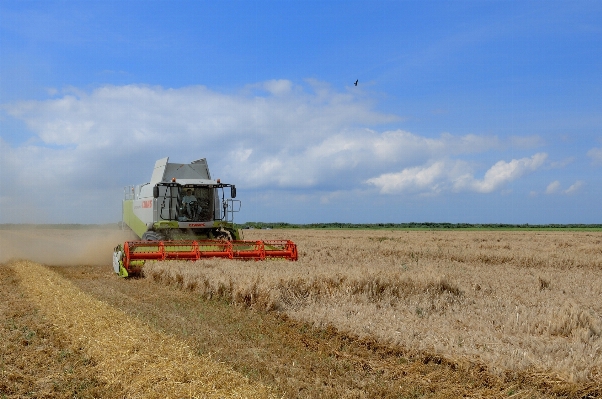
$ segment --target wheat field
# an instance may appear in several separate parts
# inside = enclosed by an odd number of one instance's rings
[[[245,230],[245,239],[265,239],[288,238],[297,242],[300,254],[299,261],[237,262],[222,260],[202,260],[193,264],[182,262],[146,263],[144,275],[160,283],[177,285],[210,298],[220,298],[248,307],[281,313],[319,327],[334,327],[338,330],[361,337],[373,337],[383,343],[439,355],[457,362],[475,362],[485,364],[491,372],[500,376],[518,373],[545,380],[598,386],[602,379],[602,236],[600,232],[492,231],[295,230]]]

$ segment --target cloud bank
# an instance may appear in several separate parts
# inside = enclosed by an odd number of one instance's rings
[[[546,153],[537,153],[530,158],[514,159],[509,162],[501,160],[488,169],[482,179],[475,178],[473,170],[465,161],[455,160],[437,161],[427,166],[407,168],[397,173],[387,173],[375,178],[368,179],[366,182],[379,188],[381,193],[386,194],[398,193],[409,191],[435,194],[445,190],[457,192],[462,191],[471,191],[481,193],[490,193],[508,183],[518,179],[528,173],[535,171],[542,166],[547,157]]]
[[[187,162],[206,157],[214,176],[236,184],[243,190],[276,190],[310,193],[319,191],[321,198],[334,198],[343,192],[358,193],[374,191],[382,195],[435,195],[467,192],[489,194],[502,189],[507,185],[541,169],[548,155],[541,152],[518,158],[508,158],[502,153],[513,141],[532,142],[537,139],[514,137],[506,141],[494,136],[471,134],[459,136],[444,133],[436,137],[427,137],[400,129],[380,128],[402,123],[402,117],[377,111],[372,96],[359,90],[335,91],[326,83],[311,80],[298,84],[285,80],[273,80],[245,86],[235,92],[218,92],[201,85],[172,89],[143,85],[104,86],[88,92],[72,88],[44,101],[25,101],[2,105],[7,116],[22,121],[32,134],[27,139],[11,137],[11,143],[0,138],[0,188],[1,222],[16,222],[25,219],[53,221],[89,218],[90,222],[119,219],[121,187],[148,181],[155,160],[167,156],[174,162]],[[476,162],[473,156],[487,156]]]

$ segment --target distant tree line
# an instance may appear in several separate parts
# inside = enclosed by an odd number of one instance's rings
[[[589,230],[598,229],[602,229],[602,224],[508,224],[498,223],[482,224],[460,223],[419,222],[397,223],[342,223],[338,222],[324,223],[297,224],[281,222],[245,222],[247,223],[235,225],[237,228],[248,229],[435,229],[439,230],[450,229],[547,229],[551,230],[558,229],[584,229]],[[69,230],[74,229],[94,229],[103,228],[107,229],[122,228],[122,222],[117,223],[97,224],[0,224],[0,230],[25,229],[40,228],[63,229]]]
[[[280,229],[284,228],[291,229],[602,229],[602,224],[515,224],[493,223],[486,224],[454,223],[420,222],[398,223],[370,223],[364,224],[331,222],[333,223],[322,223],[296,224],[280,222],[269,223],[267,222],[247,222],[238,226],[239,228],[246,229]]]

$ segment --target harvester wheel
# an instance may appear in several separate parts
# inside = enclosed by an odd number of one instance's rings
[[[216,239],[226,241],[232,241],[233,239],[231,232],[223,228],[221,228],[216,231],[215,236]]]
[[[164,236],[162,234],[152,231],[147,231],[141,237],[143,241],[160,241],[164,240]]]

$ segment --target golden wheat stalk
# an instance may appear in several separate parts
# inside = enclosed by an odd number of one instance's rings
[[[456,359],[468,359],[486,363],[496,375],[508,372],[541,372],[567,382],[599,383],[602,372],[602,262],[602,233],[576,232],[431,231],[345,230],[299,230],[277,231],[254,230],[245,233],[249,239],[271,239],[284,235],[298,243],[300,254],[299,262],[231,262],[224,260],[206,260],[198,262],[148,262],[143,270],[147,277],[164,284],[174,284],[209,298],[221,298],[250,308],[286,313],[289,317],[323,327],[331,325],[352,334]]]
[[[140,321],[84,293],[62,277],[39,264],[27,261],[12,262],[13,268],[19,277],[24,291],[31,300],[64,336],[70,337],[71,345],[82,349],[93,359],[98,377],[105,382],[109,391],[120,392],[119,396],[133,398],[263,398],[272,396],[268,388],[251,382],[225,365],[214,361],[208,356],[196,356],[185,344],[170,336],[156,331]]]

